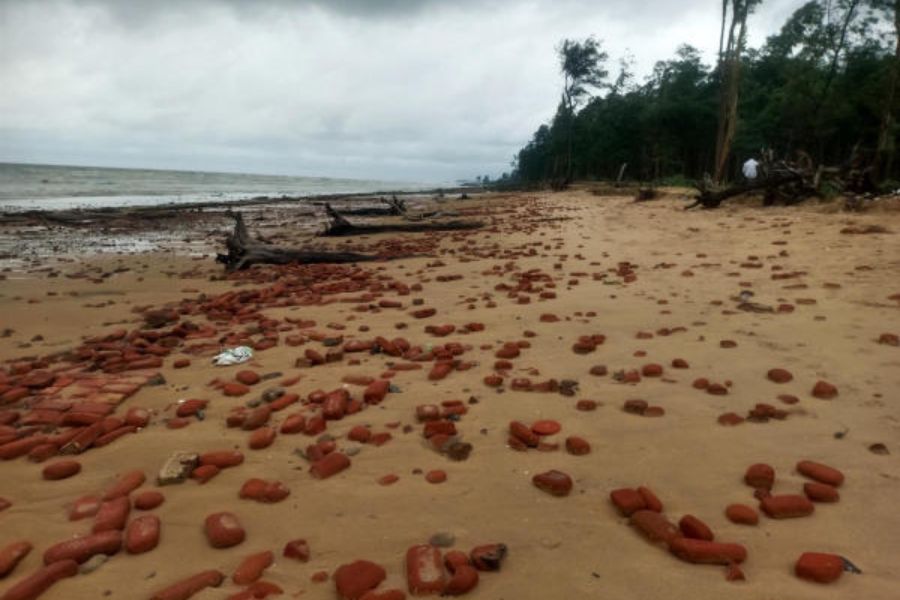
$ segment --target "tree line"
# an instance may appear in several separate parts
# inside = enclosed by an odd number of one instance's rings
[[[549,182],[562,185],[574,179],[698,180],[707,176],[720,182],[736,178],[742,162],[764,150],[789,160],[802,154],[818,164],[839,165],[853,159],[867,165],[876,180],[893,186],[900,177],[900,160],[895,160],[900,62],[900,0],[812,0],[801,7],[759,48],[747,48],[747,18],[762,0],[723,0],[716,65],[705,65],[697,48],[683,44],[672,59],[659,61],[643,83],[636,83],[629,57],[620,58],[612,69],[598,39],[564,40],[557,49],[563,81],[561,100],[550,123],[542,124],[514,159],[512,173],[503,177],[524,183]]]

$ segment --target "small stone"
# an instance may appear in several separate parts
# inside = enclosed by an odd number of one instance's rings
[[[260,376],[256,372],[249,370],[243,370],[236,373],[235,378],[237,381],[245,385],[254,385],[260,381]]]
[[[648,406],[644,412],[643,411],[643,416],[648,417],[661,417],[665,415],[665,408],[658,406]]]
[[[472,549],[470,553],[470,558],[473,566],[480,571],[499,571],[506,556],[508,551],[507,545],[500,543],[494,543],[478,546]]]
[[[816,482],[806,482],[803,487],[805,495],[812,501],[817,502],[831,503],[839,500],[839,493],[836,488],[830,485]]]
[[[97,554],[94,555],[79,567],[79,572],[83,574],[87,574],[96,570],[108,560],[109,556],[105,554]]]
[[[577,436],[571,436],[566,439],[565,443],[567,451],[571,454],[577,456],[589,454],[591,449],[589,442],[582,438]]]
[[[774,484],[775,476],[775,472],[774,468],[767,464],[763,463],[758,463],[750,466],[745,473],[744,480],[746,484],[754,488],[759,488],[771,490]]]
[[[425,478],[428,483],[435,484],[439,484],[445,482],[447,478],[446,472],[442,470],[433,470],[426,473]]]
[[[629,399],[631,400],[626,400],[623,406],[624,411],[628,413],[635,414],[643,415],[648,408],[648,404],[646,401],[638,399]]]
[[[184,482],[196,467],[199,461],[199,455],[195,453],[183,452],[176,452],[169,458],[160,470],[157,477],[157,483],[161,486]]]
[[[710,383],[706,390],[708,394],[713,395],[727,395],[728,393],[727,387],[721,384],[717,383]]]
[[[623,516],[629,516],[633,513],[639,510],[646,509],[646,502],[643,496],[637,490],[630,488],[620,488],[610,492],[610,500],[619,510]]]
[[[900,336],[895,334],[887,333],[883,333],[879,336],[878,343],[880,344],[894,346],[900,346]]]
[[[456,538],[452,533],[446,532],[438,532],[430,537],[429,542],[432,546],[443,547],[451,547],[455,544]]]
[[[815,397],[821,399],[831,399],[839,395],[836,386],[820,379],[815,385],[811,393]]]
[[[737,425],[743,423],[745,419],[738,414],[731,412],[721,414],[717,420],[719,424],[727,426],[732,426]]]
[[[643,366],[641,373],[644,377],[657,377],[663,374],[663,366],[656,363],[651,363]]]
[[[358,560],[352,563],[341,565],[335,572],[333,576],[338,595],[345,600],[358,600],[367,592],[377,587],[386,577],[386,571],[381,566],[366,560]]]
[[[572,478],[561,471],[555,470],[552,470],[534,475],[532,479],[534,485],[543,491],[554,496],[563,497],[569,495],[573,486]]]
[[[250,390],[248,386],[244,384],[236,382],[230,382],[225,384],[222,388],[223,394],[226,396],[232,397],[241,396],[247,394]]]
[[[830,466],[807,460],[797,462],[796,468],[799,473],[816,481],[822,483],[836,487],[840,487],[844,480],[844,476],[842,472]]]
[[[561,430],[561,426],[557,421],[551,420],[538,420],[532,426],[532,430],[536,435],[547,436],[555,434]]]
[[[771,381],[780,384],[789,382],[793,379],[793,375],[788,371],[784,369],[780,368],[774,368],[769,370],[767,374],[767,378]]]
[[[443,451],[451,460],[458,461],[462,461],[467,460],[473,448],[472,444],[459,441],[452,441],[444,447]]]
[[[268,389],[263,392],[262,396],[262,400],[265,402],[270,403],[278,399],[283,396],[286,392],[285,388],[279,387],[274,387]]]
[[[148,379],[145,385],[150,386],[158,386],[165,385],[167,382],[165,378],[162,374],[157,373],[157,374],[153,376]]]
[[[795,566],[795,572],[798,577],[819,583],[831,583],[840,578],[843,573],[844,567],[844,561],[839,555],[832,554],[807,552],[801,555]]]
[[[564,379],[559,382],[559,388],[558,390],[561,395],[569,397],[574,396],[577,392],[578,386],[578,382],[573,380]]]
[[[868,446],[869,452],[879,455],[886,455],[890,454],[890,453],[886,445],[882,443],[875,443]]]

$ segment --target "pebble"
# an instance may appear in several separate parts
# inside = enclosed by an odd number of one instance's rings
[[[441,470],[432,470],[425,473],[425,478],[428,483],[435,484],[439,484],[445,482],[447,479],[447,475],[445,471]]]
[[[831,583],[838,580],[842,576],[844,569],[844,561],[840,556],[833,554],[811,552],[807,552],[802,554],[795,564],[795,574],[800,578],[815,582],[824,584]]]
[[[533,476],[532,481],[537,488],[551,495],[561,497],[568,496],[571,491],[573,484],[571,477],[565,473],[557,470],[551,470]]]
[[[429,545],[440,547],[451,547],[455,544],[456,538],[452,533],[446,532],[437,532],[429,538]]]
[[[549,420],[539,420],[534,423],[531,428],[534,433],[541,436],[547,436],[555,434],[561,430],[561,426],[557,421]]]
[[[100,568],[109,558],[109,556],[105,554],[96,554],[80,565],[79,572],[83,574],[88,574]]]
[[[821,399],[831,399],[837,396],[838,392],[837,388],[832,384],[822,380],[819,380],[814,386],[811,392],[814,397]]]
[[[743,504],[730,504],[725,511],[726,516],[732,523],[747,525],[754,525],[758,524],[759,517],[757,511],[751,507]]]
[[[781,384],[789,382],[793,380],[793,375],[788,371],[784,369],[780,368],[772,368],[767,373],[767,377],[770,381]]]

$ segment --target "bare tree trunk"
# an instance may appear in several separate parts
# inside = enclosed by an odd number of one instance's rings
[[[884,103],[874,164],[876,182],[889,177],[892,173],[894,155],[896,143],[895,136],[893,131],[895,127],[894,108],[898,78],[900,74],[900,0],[895,0],[894,9],[895,39],[895,53],[889,77],[889,81]]]
[[[731,58],[725,66],[725,74],[720,105],[719,128],[717,139],[716,158],[714,176],[715,182],[722,182],[726,177],[726,170],[736,129],[738,98],[739,70],[739,59]]]
[[[746,21],[748,14],[747,0],[732,0],[732,19],[721,68],[722,77],[719,118],[716,146],[716,156],[714,174],[714,180],[719,183],[725,179],[726,170],[734,137],[736,132],[741,60],[741,54],[744,46],[746,35]],[[739,33],[735,36],[736,27]]]
[[[720,32],[718,56],[718,61],[720,67],[723,60],[723,55],[724,47],[723,49],[725,28],[726,26],[727,14],[728,0],[722,0],[722,12]]]
[[[826,100],[831,86],[836,75],[839,59],[842,52],[843,52],[849,27],[852,22],[860,0],[851,0],[843,19],[839,37],[835,46],[825,84],[816,101],[814,111],[814,115],[818,115],[820,109]]]
[[[573,139],[574,117],[573,112],[570,108],[567,113],[567,142],[566,165],[565,183],[567,184],[571,182],[573,173],[572,165],[573,145]]]
[[[566,169],[564,179],[564,185],[568,185],[572,179],[572,159],[573,151],[574,117],[575,108],[574,104],[574,100],[571,95],[567,92],[564,98],[564,102],[566,114],[566,128],[567,132],[566,149]],[[567,76],[566,82],[568,90],[569,82]]]
[[[251,237],[240,213],[230,213],[235,220],[235,226],[233,232],[226,237],[225,244],[229,254],[217,254],[216,262],[224,263],[227,271],[243,270],[257,264],[271,264],[282,265],[296,263],[300,264],[321,263],[351,263],[378,260],[378,256],[346,252],[337,252],[284,248],[255,241]]]

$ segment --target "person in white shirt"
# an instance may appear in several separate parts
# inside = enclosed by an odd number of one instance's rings
[[[756,179],[758,175],[758,168],[759,162],[755,158],[751,157],[747,161],[743,163],[742,170],[743,175],[748,181],[752,181]]]

